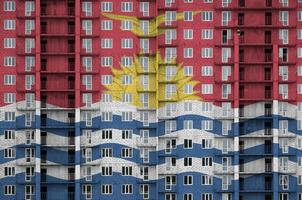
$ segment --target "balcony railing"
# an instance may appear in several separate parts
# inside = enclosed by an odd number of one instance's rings
[[[268,164],[267,162],[265,165],[265,172],[272,172],[272,164],[270,163]]]
[[[68,180],[71,181],[75,180],[75,173],[69,173],[68,176]]]

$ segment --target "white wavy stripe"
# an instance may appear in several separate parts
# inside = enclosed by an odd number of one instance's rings
[[[177,117],[185,115],[197,115],[219,120],[219,118],[222,118],[222,107],[218,106],[212,105],[212,112],[204,112],[202,109],[204,102],[200,101],[183,101],[175,103],[175,110],[170,117]],[[129,111],[133,112],[133,119],[141,122],[140,114],[135,106],[131,105],[131,104],[114,101],[115,102],[97,102],[92,104],[92,108],[95,108],[95,110],[91,110],[93,117],[97,117],[101,116],[101,112],[105,111],[109,111],[113,113],[113,115],[117,115],[121,116],[123,111]],[[264,106],[265,102],[258,102],[251,104],[244,107],[244,112],[246,117],[251,118],[255,118],[264,115]],[[48,112],[48,118],[51,119],[63,122],[67,122],[66,119],[66,110],[62,107],[51,104],[47,104],[48,108],[58,109],[62,108],[62,110],[55,110],[55,112]],[[0,107],[1,111],[16,111],[16,116],[24,115],[23,114],[28,111],[20,110],[16,108],[25,108],[26,101],[20,101],[18,102],[7,105]],[[302,118],[302,112],[297,111],[297,106],[289,103],[285,103],[286,111],[282,113],[280,108],[278,114],[293,118]],[[158,116],[165,118],[166,109],[167,105],[163,107],[158,109]],[[192,111],[184,111],[184,102],[191,102],[193,107]],[[150,117],[150,123],[154,123],[158,121],[156,117],[155,109],[153,113]],[[234,109],[230,107],[229,111],[230,115],[227,117],[234,118]],[[0,121],[4,120],[4,116],[0,114]],[[40,101],[36,101],[36,105],[39,105]],[[279,102],[279,108],[281,103],[283,102]],[[85,106],[80,108],[85,109]],[[81,111],[83,114],[84,110]]]

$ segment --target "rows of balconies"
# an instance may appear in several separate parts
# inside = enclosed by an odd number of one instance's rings
[[[260,10],[258,11],[269,10],[290,10],[295,9],[297,5],[295,1],[291,2],[289,0],[286,4],[285,0],[284,3],[276,1],[276,2],[272,0],[264,0],[266,1],[260,0],[251,1],[243,0],[235,0],[228,3],[220,3],[220,2],[215,5],[215,9],[220,10],[246,10],[255,11]]]

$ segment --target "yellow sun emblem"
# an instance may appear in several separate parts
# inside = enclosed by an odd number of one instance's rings
[[[111,94],[115,101],[124,101],[127,96],[131,104],[140,108],[155,109],[163,106],[167,103],[184,101],[185,100],[200,100],[200,97],[196,94],[199,92],[194,90],[194,88],[199,82],[191,79],[193,78],[184,74],[183,66],[172,61],[168,64],[165,60],[161,58],[159,51],[156,56],[149,60],[148,69],[143,67],[138,57],[134,57],[133,65],[127,66],[121,66],[120,69],[116,68],[112,68],[112,72],[113,80],[112,84],[104,86],[108,90],[105,92]],[[167,68],[170,68],[173,73],[167,74]],[[172,88],[170,92],[168,92],[168,87]],[[191,92],[186,91],[191,89]]]
[[[186,100],[201,100],[194,88],[199,82],[191,79],[193,78],[190,76],[186,76],[182,64],[178,64],[175,59],[171,59],[167,60],[162,58],[159,51],[151,56],[149,56],[146,64],[146,60],[143,61],[141,56],[135,56],[131,66],[121,66],[118,68],[112,68],[113,83],[109,85],[105,85],[106,93],[110,93],[115,101],[126,102],[131,104],[139,108],[148,109],[156,109],[165,106],[166,103],[178,102]],[[155,37],[164,33],[165,33],[165,28],[162,29],[158,26],[166,21],[166,14],[160,15],[148,21],[147,32],[142,28],[142,20],[136,17],[106,13],[102,13],[103,16],[115,20],[126,21],[131,21],[132,25],[131,32],[138,37],[142,36]],[[175,20],[181,20],[185,17],[183,11],[175,14]],[[197,11],[192,13],[195,15],[201,12]]]

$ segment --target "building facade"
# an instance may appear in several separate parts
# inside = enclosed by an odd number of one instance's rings
[[[141,200],[302,200],[302,0],[107,0],[1,0],[0,5],[0,38],[1,42],[0,63],[0,200]]]

